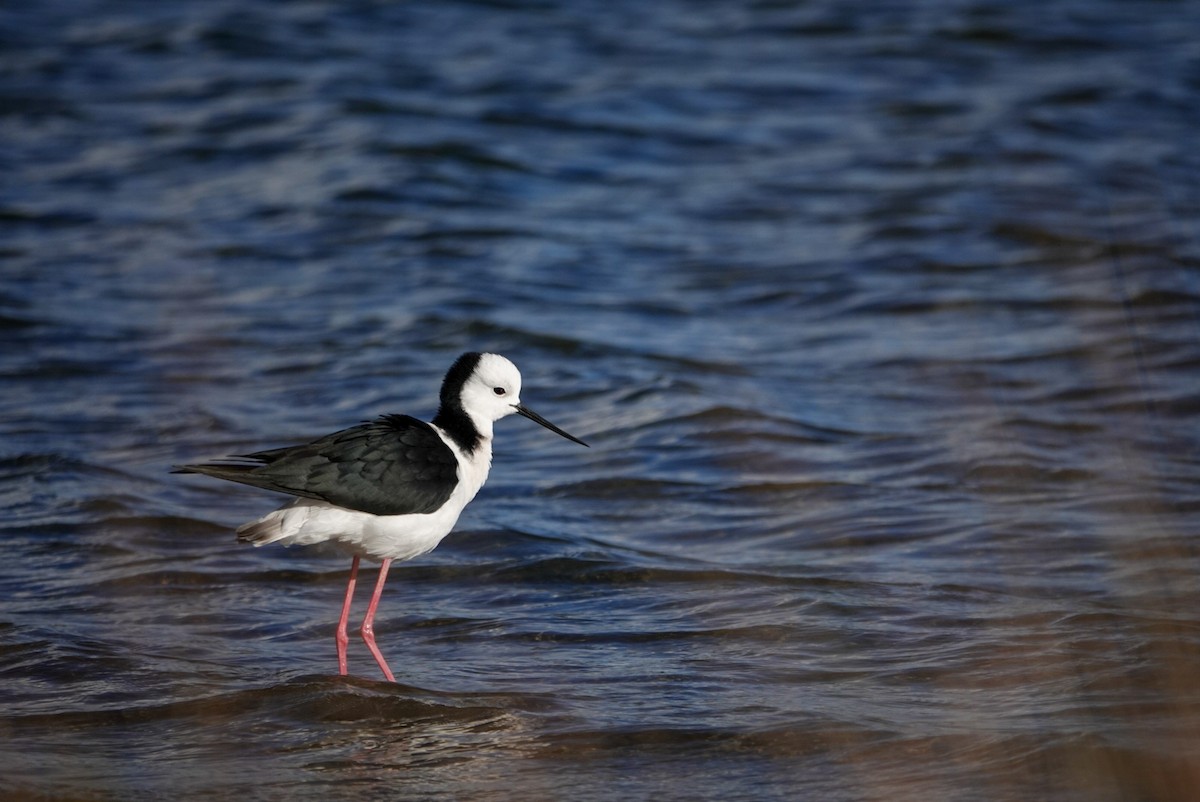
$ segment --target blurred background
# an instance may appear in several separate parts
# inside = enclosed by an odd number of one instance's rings
[[[9,799],[886,800],[1186,800],[1200,784],[1200,383],[1200,5],[1182,0],[928,0],[756,2],[341,2],[45,0],[0,3],[0,790]],[[503,352],[524,371],[526,403],[594,446],[586,451],[518,418],[499,423],[493,477],[437,552],[393,569],[375,629],[400,683],[382,683],[366,649],[352,641],[349,680],[337,678],[333,633],[349,562],[309,551],[239,546],[231,530],[283,500],[262,491],[167,473],[172,464],[296,443],[389,411],[431,416],[444,369],[464,350]]]

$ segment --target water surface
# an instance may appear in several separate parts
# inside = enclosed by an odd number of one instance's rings
[[[634,3],[45,2],[0,7],[0,531],[0,791],[13,799],[468,799],[1185,800],[1200,781],[1200,429],[1200,189],[1200,13],[1187,2]],[[295,443],[385,412],[431,415],[442,372],[462,350],[501,351],[524,370],[524,401],[594,446],[586,451],[518,418],[500,422],[492,478],[438,551],[393,569],[376,630],[400,682],[383,684],[362,644],[351,644],[351,679],[337,678],[332,633],[349,564],[319,552],[240,547],[231,530],[279,502],[264,492],[167,473],[174,463]]]

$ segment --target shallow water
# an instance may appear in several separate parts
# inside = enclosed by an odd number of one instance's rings
[[[0,793],[15,799],[479,799],[1188,800],[1200,780],[1200,429],[1200,188],[1200,14],[1195,4],[1098,2],[680,3],[124,3],[52,0],[0,7],[0,529]],[[518,418],[500,422],[493,475],[454,533],[431,555],[393,568],[376,630],[400,682],[384,684],[362,644],[351,644],[351,679],[338,679],[332,638],[348,561],[309,551],[240,547],[231,529],[279,502],[264,492],[167,473],[178,462],[289,444],[390,411],[429,416],[443,370],[463,350],[498,350],[523,368],[526,403],[594,446],[586,451]]]

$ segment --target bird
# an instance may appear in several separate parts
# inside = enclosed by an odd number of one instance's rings
[[[516,366],[502,355],[468,351],[457,358],[443,378],[436,415],[428,422],[403,414],[387,414],[303,444],[228,457],[215,461],[175,466],[171,473],[199,474],[296,496],[278,509],[236,528],[238,540],[256,546],[278,543],[286,546],[332,543],[352,555],[351,569],[335,637],[340,675],[348,675],[348,622],[361,559],[381,562],[374,589],[360,628],[361,637],[388,681],[396,680],[375,639],[374,620],[389,569],[394,562],[409,560],[432,550],[451,532],[465,506],[474,498],[487,479],[491,465],[494,422],[515,413],[585,447],[589,444],[551,423],[521,402],[522,377]]]

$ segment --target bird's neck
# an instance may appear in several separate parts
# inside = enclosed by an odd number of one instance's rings
[[[493,432],[492,422],[476,420],[460,406],[442,404],[432,422],[450,437],[465,455],[471,455],[486,442],[490,442]]]

